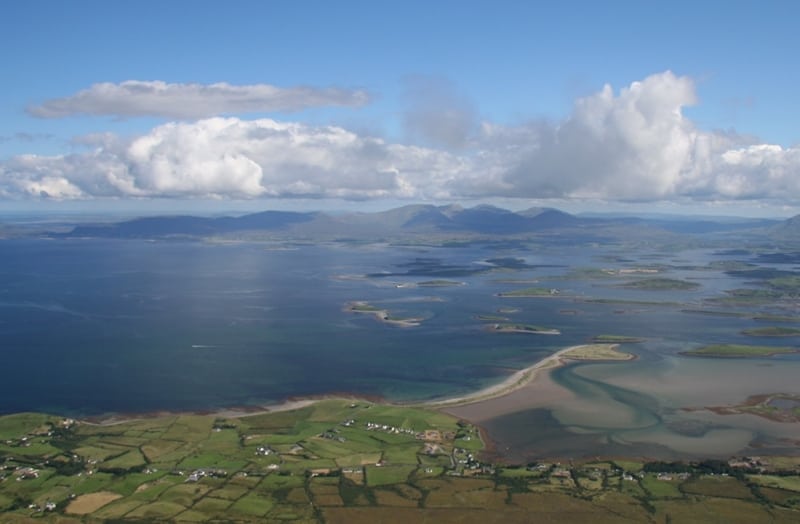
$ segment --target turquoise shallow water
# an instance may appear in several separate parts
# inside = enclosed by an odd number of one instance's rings
[[[482,421],[505,458],[515,462],[525,462],[547,457],[584,458],[599,456],[635,456],[668,460],[689,458],[728,457],[735,455],[800,454],[800,424],[778,422],[751,415],[721,415],[704,408],[740,404],[752,395],[782,392],[800,395],[800,363],[795,359],[734,359],[730,360],[668,356],[659,358],[649,356],[633,362],[572,364],[555,370],[550,374],[556,385],[569,391],[572,395],[549,402],[531,402],[532,407]]]
[[[737,365],[675,356],[679,351],[702,343],[741,341],[740,330],[760,324],[752,320],[691,314],[681,311],[744,283],[719,271],[697,268],[720,258],[707,249],[673,254],[626,253],[626,261],[613,261],[611,249],[528,246],[493,247],[479,244],[458,248],[398,247],[394,246],[225,244],[99,240],[26,240],[0,240],[0,353],[4,363],[0,392],[0,413],[34,410],[82,415],[163,410],[201,410],[276,402],[288,397],[339,392],[381,396],[394,400],[417,400],[463,394],[486,386],[562,347],[582,343],[601,333],[646,337],[647,342],[629,347],[641,357],[635,363],[581,365],[558,370],[555,379],[582,400],[568,405],[494,421],[489,428],[522,450],[643,449],[688,452],[711,441],[685,440],[704,433],[733,447],[742,440],[773,441],[781,432],[761,426],[727,428],[726,422],[677,418],[679,408],[740,399],[735,395],[776,382],[767,368],[753,381],[753,361]],[[687,292],[646,292],[615,287],[620,281],[566,279],[570,267],[637,267],[654,261],[673,265],[664,276],[695,280],[701,287]],[[406,329],[382,324],[370,316],[345,312],[345,303],[360,299],[390,311],[391,316],[424,318],[420,326]],[[478,315],[505,315],[510,321],[560,329],[559,337],[493,333]],[[533,285],[560,290],[557,297],[502,299],[496,293]],[[416,283],[445,278],[464,283],[453,287],[418,287]],[[486,261],[502,257],[520,258],[516,268],[499,268]],[[594,298],[661,302],[665,305],[586,302]],[[758,343],[785,345],[785,340],[760,339]],[[724,381],[749,387],[721,388]],[[795,356],[780,360],[796,367]]]

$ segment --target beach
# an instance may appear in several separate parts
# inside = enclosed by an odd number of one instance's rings
[[[494,399],[508,395],[534,381],[541,370],[557,367],[562,364],[561,360],[562,356],[580,346],[571,346],[558,351],[536,363],[512,374],[503,382],[463,396],[431,401],[422,403],[423,406],[438,409],[456,407]]]
[[[137,419],[172,416],[184,414],[213,415],[224,418],[237,418],[259,414],[290,411],[303,408],[323,399],[359,399],[394,405],[401,405],[434,409],[475,421],[533,406],[532,398],[536,399],[535,406],[551,401],[557,396],[571,396],[568,391],[552,383],[548,375],[540,376],[541,371],[554,369],[564,364],[564,360],[608,360],[609,351],[615,351],[619,344],[586,344],[563,348],[530,366],[515,372],[501,382],[466,395],[422,402],[406,403],[395,403],[379,398],[369,398],[363,395],[343,393],[292,398],[279,403],[257,406],[233,407],[210,411],[184,413],[164,411],[136,414],[114,414],[88,418],[85,422],[100,425],[114,425]],[[634,355],[619,352],[620,357],[613,360],[633,359]]]
[[[508,413],[552,405],[556,402],[564,402],[575,398],[575,393],[553,382],[549,373],[540,373],[544,371],[552,371],[569,360],[595,361],[628,360],[635,359],[635,355],[617,351],[619,344],[586,344],[567,347],[554,353],[535,364],[513,374],[501,383],[465,396],[426,403],[428,406],[476,423]],[[608,358],[616,352],[616,358]]]

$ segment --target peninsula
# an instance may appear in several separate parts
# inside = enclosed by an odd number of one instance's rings
[[[541,370],[551,370],[562,365],[568,360],[597,361],[631,360],[637,357],[633,354],[619,351],[619,344],[587,344],[568,347],[558,351],[536,363],[528,367],[515,372],[502,382],[467,395],[422,403],[417,405],[433,408],[447,408],[466,405],[491,399],[495,399],[508,395],[534,381]]]

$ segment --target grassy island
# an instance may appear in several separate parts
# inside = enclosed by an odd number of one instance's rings
[[[420,287],[451,287],[462,286],[466,284],[463,282],[447,280],[430,280],[428,281],[424,281],[417,284]]]
[[[682,280],[666,278],[647,278],[620,284],[624,288],[652,291],[685,290],[692,290],[700,287],[700,283]]]
[[[350,305],[349,310],[353,312],[361,312],[370,313],[382,311],[382,309],[364,302],[358,302]]]
[[[749,336],[770,337],[787,337],[800,336],[800,329],[775,326],[771,326],[769,327],[757,328],[745,330],[742,333]]]
[[[692,350],[681,352],[680,355],[705,357],[726,358],[748,358],[767,357],[780,354],[786,354],[799,352],[796,348],[786,347],[763,346],[731,344],[715,344],[705,346]]]
[[[372,305],[367,302],[359,301],[355,302],[350,302],[345,305],[344,311],[352,313],[366,314],[370,314],[377,320],[383,323],[400,327],[412,327],[419,326],[424,319],[420,318],[400,318],[392,316],[389,310],[380,308]]]
[[[527,324],[509,324],[499,323],[493,325],[492,329],[497,332],[526,333],[544,335],[559,335],[562,333],[557,329]]]
[[[631,360],[637,357],[632,354],[618,350],[620,344],[600,343],[576,346],[562,354],[562,358],[573,360]]]
[[[561,293],[557,289],[538,287],[530,287],[511,291],[498,293],[497,296],[505,298],[522,297],[542,297],[557,296]]]
[[[645,341],[642,338],[636,337],[617,335],[601,334],[603,335],[598,335],[592,338],[592,342],[597,343],[622,344],[623,343],[637,343]]]
[[[509,318],[497,315],[487,315],[477,315],[476,318],[478,320],[488,322],[508,322]]]

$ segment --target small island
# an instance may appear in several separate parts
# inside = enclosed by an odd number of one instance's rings
[[[531,287],[505,292],[498,293],[497,296],[503,298],[512,298],[523,297],[527,298],[532,297],[548,297],[560,295],[560,290],[553,288]]]
[[[604,343],[616,344],[629,343],[639,343],[644,341],[643,338],[628,336],[619,335],[601,334],[603,335],[598,335],[592,338],[592,342],[601,344]]]
[[[524,333],[542,335],[559,335],[562,333],[557,329],[544,327],[527,324],[511,324],[497,323],[492,326],[492,330],[496,332]]]
[[[497,308],[497,313],[504,314],[513,314],[519,312],[520,310],[519,308],[507,307]]]
[[[650,291],[685,290],[692,290],[700,287],[700,283],[682,280],[666,278],[646,278],[625,283],[620,285],[620,287]]]
[[[576,346],[561,354],[561,358],[571,360],[609,361],[632,360],[636,358],[636,355],[619,350],[619,344],[599,343]]]
[[[724,358],[749,358],[768,357],[781,354],[789,354],[798,352],[797,348],[786,347],[764,346],[729,344],[711,344],[696,349],[680,352],[680,355],[701,357]]]
[[[475,318],[480,321],[491,322],[505,322],[509,321],[509,318],[497,315],[488,315],[485,314],[481,315],[477,315]]]
[[[800,422],[800,395],[781,393],[774,393],[772,394],[766,394],[750,396],[743,403],[732,406],[714,406],[705,408],[720,415],[739,414],[751,414],[774,421],[785,423],[793,423]]]
[[[467,284],[465,282],[446,280],[430,280],[428,281],[419,282],[416,286],[423,287],[452,287],[463,286]]]
[[[345,304],[344,311],[352,313],[363,314],[369,314],[379,321],[394,326],[406,328],[419,326],[424,319],[416,317],[408,318],[400,318],[391,316],[389,310],[377,307],[364,301],[355,301]]]
[[[800,329],[776,326],[768,326],[770,327],[755,328],[742,331],[742,334],[750,336],[763,337],[787,337],[800,336]]]

